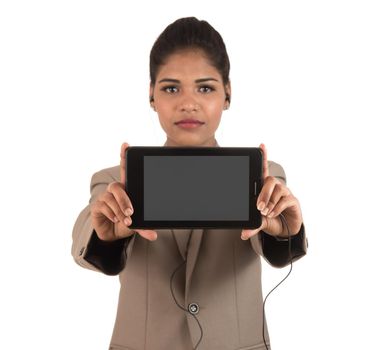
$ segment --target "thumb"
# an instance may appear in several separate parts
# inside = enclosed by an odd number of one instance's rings
[[[121,145],[120,160],[120,180],[123,185],[125,185],[126,173],[126,150],[129,146],[129,144],[125,142]]]
[[[269,176],[269,168],[268,163],[267,150],[265,144],[261,143],[260,146],[259,146],[262,151],[263,155],[263,179],[264,179]]]
[[[257,234],[261,231],[265,230],[268,226],[268,222],[266,217],[264,216],[262,216],[262,223],[260,227],[255,229],[243,229],[241,234],[241,238],[244,240],[246,240]]]

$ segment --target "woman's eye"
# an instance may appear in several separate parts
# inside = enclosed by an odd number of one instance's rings
[[[177,87],[173,86],[165,86],[167,87],[163,87],[162,90],[168,93],[174,93],[178,92],[178,91]]]
[[[208,93],[214,90],[212,87],[208,86],[201,86],[199,89],[200,92],[204,93]]]

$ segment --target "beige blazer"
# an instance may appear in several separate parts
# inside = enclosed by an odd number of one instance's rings
[[[246,350],[265,349],[262,335],[263,319],[260,255],[264,257],[273,267],[285,267],[290,261],[288,255],[288,241],[276,239],[264,233],[259,234],[246,241],[241,240],[241,229],[231,229],[157,230],[158,238],[155,242],[147,241],[137,234],[112,244],[100,241],[93,230],[90,218],[90,205],[106,187],[109,183],[120,179],[119,166],[96,172],[92,177],[90,203],[80,214],[74,226],[73,235],[72,254],[76,262],[83,267],[110,275],[119,274],[120,282],[120,290],[117,314],[109,349],[120,350],[193,350],[201,336],[200,325],[202,329],[202,338],[197,349],[204,350]],[[301,231],[291,239],[293,260],[297,260],[306,253],[307,243],[303,225]],[[280,164],[269,162],[269,174],[285,180],[285,174]],[[179,267],[174,276],[172,286],[175,297],[180,307],[176,304],[170,289],[171,274]],[[187,249],[186,236],[191,232],[190,242]]]

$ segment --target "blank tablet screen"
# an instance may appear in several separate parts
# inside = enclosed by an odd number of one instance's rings
[[[249,217],[249,156],[166,156],[144,156],[144,202],[144,221],[193,221],[212,220],[247,221]]]

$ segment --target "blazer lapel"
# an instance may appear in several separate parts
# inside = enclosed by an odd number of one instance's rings
[[[186,260],[186,269],[185,290],[188,291],[190,287],[190,284],[192,276],[197,259],[202,239],[204,229],[173,229],[172,233],[176,241],[178,248],[183,259]],[[187,237],[191,231],[191,237],[189,242],[189,246],[187,248]]]
[[[178,248],[183,259],[186,260],[187,256],[187,246],[189,234],[192,232],[192,229],[171,229],[172,233],[176,241]]]
[[[185,298],[187,298],[188,293],[190,289],[190,284],[192,276],[197,259],[202,239],[204,229],[194,229],[191,237],[187,253],[186,276],[185,291]]]

